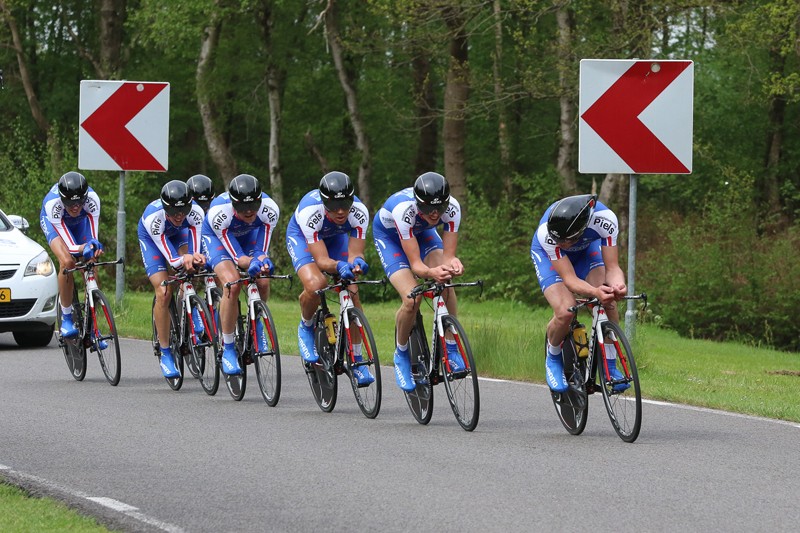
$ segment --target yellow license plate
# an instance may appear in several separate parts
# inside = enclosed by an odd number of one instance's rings
[[[10,302],[11,300],[11,292],[10,288],[0,288],[0,302]]]

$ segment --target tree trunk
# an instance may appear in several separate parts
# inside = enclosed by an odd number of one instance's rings
[[[503,41],[503,33],[501,0],[493,0],[493,13],[495,21],[494,28],[494,41],[495,47],[493,61],[494,96],[498,107],[498,140],[500,172],[506,197],[510,198],[513,194],[513,182],[511,174],[510,155],[510,142],[508,128],[508,114],[503,97],[504,87],[502,75]]]
[[[324,13],[324,19],[327,39],[336,72],[341,86],[344,92],[351,125],[356,137],[356,145],[361,154],[361,160],[358,172],[358,186],[359,198],[368,208],[372,207],[370,188],[371,174],[371,156],[369,142],[364,124],[359,113],[357,96],[354,84],[344,65],[344,56],[335,16],[335,0],[328,0],[328,5]]]
[[[779,170],[783,145],[783,133],[787,103],[784,95],[774,95],[770,97],[769,108],[769,127],[767,132],[765,162],[765,168],[759,189],[762,196],[762,201],[766,207],[765,213],[768,224],[777,224],[787,223],[788,219],[782,212],[780,193],[780,177]],[[770,54],[771,71],[773,75],[784,76],[786,57],[777,49],[771,49]]]
[[[577,186],[575,169],[573,164],[575,141],[575,129],[576,107],[574,93],[575,84],[570,74],[574,69],[575,63],[573,55],[573,38],[575,26],[575,20],[574,11],[562,2],[558,2],[556,14],[558,28],[558,60],[560,103],[560,139],[557,162],[557,171],[561,179],[562,192],[569,196],[577,193]]]
[[[443,8],[444,19],[450,31],[450,43],[449,48],[450,58],[445,89],[443,133],[445,176],[449,183],[452,195],[461,203],[462,210],[466,212],[467,200],[465,144],[466,140],[466,131],[465,110],[469,94],[468,38],[466,33],[464,17],[460,9],[456,7]]]
[[[121,52],[123,39],[123,29],[126,13],[126,0],[102,0],[100,8],[100,26],[99,30],[100,52],[100,67],[102,71],[103,79],[115,79],[119,77]]]
[[[216,12],[203,34],[200,53],[196,70],[196,82],[197,102],[208,150],[220,176],[227,188],[230,181],[237,173],[236,164],[229,146],[221,133],[217,123],[215,110],[208,91],[209,82],[208,80],[209,74],[213,68],[214,54],[219,38],[222,22]]]
[[[269,145],[269,174],[271,197],[281,206],[283,202],[283,183],[281,171],[280,152],[280,141],[282,130],[282,106],[281,97],[286,76],[285,71],[278,67],[274,59],[275,55],[272,40],[274,21],[272,5],[270,1],[263,1],[260,5],[258,16],[267,58],[266,77],[268,95],[270,128]]]
[[[436,112],[436,101],[430,63],[425,52],[421,50],[416,50],[412,58],[413,91],[416,114],[416,121],[419,138],[414,165],[414,177],[435,169],[438,144],[438,124]]]

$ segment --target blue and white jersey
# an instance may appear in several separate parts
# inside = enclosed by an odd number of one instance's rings
[[[53,236],[50,228],[64,241],[70,253],[75,254],[79,253],[84,242],[76,238],[75,232],[86,233],[82,230],[88,225],[92,238],[97,239],[100,214],[100,202],[99,197],[93,189],[89,186],[87,197],[78,215],[74,217],[70,216],[63,204],[58,189],[58,184],[54,184],[43,199],[40,217],[40,223],[49,243]]]
[[[601,246],[616,246],[619,231],[617,215],[598,200],[588,226],[578,241],[567,249],[561,247],[548,235],[547,221],[553,208],[559,202],[554,202],[546,211],[539,222],[539,226],[533,238],[532,247],[537,247],[543,250],[551,261],[559,259],[565,255],[582,252],[588,248],[595,241],[600,241]]]
[[[302,235],[308,245],[336,235],[347,233],[352,237],[360,239],[365,239],[369,221],[369,214],[365,205],[355,196],[346,221],[343,225],[336,224],[328,217],[320,196],[319,189],[315,189],[306,194],[301,200],[293,214],[287,228],[287,234]]]
[[[425,221],[419,214],[412,186],[398,192],[389,197],[378,212],[375,221],[376,226],[380,224],[380,229],[390,235],[398,234],[399,239],[406,240],[416,236],[428,229],[435,227],[441,224],[445,227],[443,231],[458,232],[461,219],[460,205],[456,199],[451,196],[447,209],[441,216],[437,224],[432,225]]]
[[[174,225],[167,217],[160,198],[148,204],[138,224],[138,236],[140,240],[149,238],[155,245],[161,254],[174,269],[182,266],[182,256],[177,252],[182,243],[188,243],[188,253],[192,254],[200,251],[200,231],[203,218],[203,210],[194,203],[190,212],[179,226]]]
[[[257,215],[252,223],[247,223],[236,216],[228,193],[226,192],[214,198],[202,225],[202,232],[204,236],[213,236],[220,241],[228,255],[236,262],[240,256],[250,255],[250,251],[258,251],[268,254],[272,234],[278,222],[280,211],[275,201],[270,198],[266,193],[261,193],[261,205],[258,209]],[[242,237],[252,236],[257,236],[258,242],[247,243],[248,250],[244,249],[241,242]]]

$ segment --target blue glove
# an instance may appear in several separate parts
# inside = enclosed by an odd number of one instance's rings
[[[267,269],[269,275],[273,274],[274,270],[274,264],[271,259],[267,257],[263,260],[263,264]]]
[[[360,270],[362,275],[366,275],[369,269],[369,266],[363,258],[359,257],[358,257],[354,259],[353,263],[353,267],[358,267]]]
[[[102,244],[96,239],[89,239],[86,243],[83,250],[82,254],[85,261],[87,261],[94,257],[95,252],[102,249]]]
[[[264,263],[260,260],[256,258],[253,258],[250,263],[248,270],[248,274],[254,277],[260,274]]]
[[[352,266],[350,263],[343,261],[339,261],[337,264],[337,270],[340,277],[344,279],[349,279],[351,280],[356,278],[352,270]]]

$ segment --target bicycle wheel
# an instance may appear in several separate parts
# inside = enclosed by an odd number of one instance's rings
[[[91,341],[91,350],[97,352],[101,366],[107,380],[112,386],[116,386],[119,382],[121,374],[121,364],[119,342],[113,311],[107,299],[102,291],[98,289],[92,292],[94,306],[91,310],[92,316],[89,325],[92,330],[90,337]]]
[[[562,356],[565,374],[569,388],[566,392],[560,393],[551,391],[552,400],[563,426],[571,435],[579,435],[584,431],[588,417],[588,398],[585,385],[586,373],[586,358],[581,359],[577,357],[571,333],[563,344]]]
[[[222,348],[222,336],[219,327],[219,304],[222,297],[222,292],[217,288],[211,289],[211,304],[209,307],[210,325],[213,338],[213,350],[205,350],[205,363],[202,375],[200,378],[201,386],[208,395],[215,395],[218,389],[219,383],[219,364]]]
[[[176,308],[174,299],[170,299],[169,309],[170,322],[169,337],[170,348],[174,358],[176,367],[181,374],[175,378],[164,378],[167,382],[171,389],[176,391],[180,389],[183,383],[184,365],[183,358],[180,352],[180,337],[178,331],[179,327]],[[153,336],[152,343],[156,357],[160,358],[160,346],[156,329],[154,312],[153,311],[152,325]],[[154,311],[156,300],[154,295],[153,302],[153,309]]]
[[[192,321],[187,328],[189,337],[190,361],[196,372],[191,372],[202,384],[207,366],[214,367],[216,363],[217,347],[217,340],[214,332],[213,319],[210,311],[205,301],[195,294],[189,298],[190,311],[187,315],[187,319],[196,315],[200,318],[202,329],[200,334],[195,333],[196,324]]]
[[[237,319],[235,337],[235,344],[237,351],[237,358],[241,369],[241,373],[236,375],[230,375],[222,373],[228,390],[232,398],[236,401],[241,401],[245,394],[247,381],[247,366],[245,362],[245,357],[243,356],[248,348],[249,340],[245,340],[245,320],[240,310],[239,315]]]
[[[254,344],[254,362],[256,370],[256,374],[262,396],[269,406],[275,406],[279,401],[281,389],[281,376],[280,353],[274,322],[268,308],[264,302],[258,301],[255,305],[255,324],[260,324],[263,331],[263,338],[259,338],[257,331],[253,332]]]
[[[411,391],[404,391],[404,396],[415,419],[421,424],[425,425],[429,423],[431,419],[434,405],[433,384],[431,380],[432,370],[432,361],[422,321],[422,315],[418,313],[415,325],[411,332],[409,339],[409,350],[412,366],[412,373],[416,387]]]
[[[463,328],[455,316],[450,315],[443,317],[442,322],[445,331],[450,331],[453,335],[460,355],[465,364],[464,370],[457,372],[452,372],[449,367],[449,361],[443,365],[443,379],[450,404],[453,412],[459,424],[466,431],[474,430],[479,420],[480,402],[478,377],[474,359],[469,342]],[[439,347],[445,351],[443,339],[439,337]]]
[[[382,392],[380,365],[376,346],[372,331],[362,310],[358,308],[352,308],[347,311],[350,325],[350,331],[345,330],[343,323],[341,327],[340,335],[342,339],[341,343],[344,354],[343,358],[346,362],[347,371],[356,400],[362,413],[368,418],[372,419],[376,417],[380,411]],[[358,364],[351,359],[351,334],[357,330],[360,334],[362,341],[362,360]],[[371,383],[361,386],[351,370],[354,365],[358,365],[366,368],[375,379]]]
[[[317,404],[323,412],[331,412],[335,407],[338,391],[338,380],[335,370],[335,361],[336,357],[335,346],[329,343],[322,316],[319,310],[315,318],[314,332],[315,336],[315,348],[319,357],[318,362],[311,364],[303,362],[311,390]]]
[[[73,378],[78,381],[85,379],[87,364],[86,348],[83,341],[83,334],[80,330],[83,322],[82,317],[82,307],[78,300],[77,291],[76,287],[73,296],[73,322],[79,330],[79,334],[75,337],[67,338],[62,337],[60,333],[60,328],[62,320],[62,316],[61,305],[57,303],[57,322],[56,327],[57,337],[64,354],[67,365]]]
[[[626,442],[634,442],[638,437],[641,425],[642,415],[642,407],[638,373],[631,347],[621,328],[615,323],[608,321],[603,323],[602,329],[603,335],[603,347],[597,353],[602,385],[602,393],[604,401],[611,423],[619,437]],[[612,380],[608,377],[606,363],[602,360],[612,346],[616,354],[616,368],[621,375],[623,379]]]

